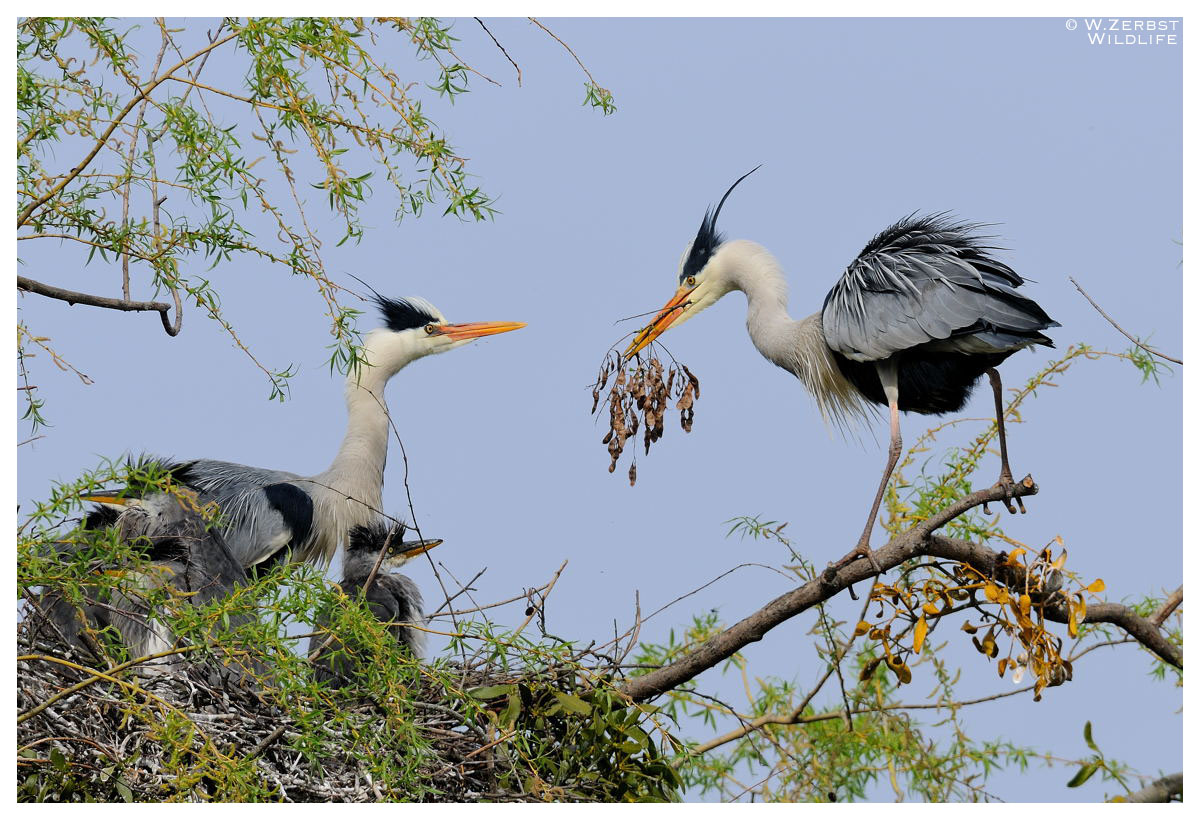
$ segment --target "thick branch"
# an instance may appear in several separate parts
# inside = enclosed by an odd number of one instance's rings
[[[70,305],[81,304],[123,311],[155,311],[159,313],[165,330],[170,335],[175,336],[178,332],[169,319],[170,305],[162,302],[130,301],[115,298],[99,296],[69,290],[46,284],[18,275],[17,280],[17,289],[65,301]],[[178,297],[176,293],[176,300],[178,305]]]
[[[774,627],[835,596],[852,585],[875,576],[876,572],[865,557],[838,568],[832,566],[819,577],[775,599],[761,609],[707,641],[676,662],[626,682],[621,691],[635,701],[645,701],[661,695],[723,661],[749,644],[760,640]],[[967,496],[876,550],[875,559],[885,572],[919,555],[933,555],[969,564],[986,576],[993,577],[1002,562],[1000,553],[981,545],[961,540],[931,535],[934,531],[970,509],[984,503],[1004,500],[1004,487],[994,486]],[[1153,623],[1120,604],[1103,603],[1089,606],[1084,623],[1111,623],[1121,628],[1165,661],[1182,669],[1182,652],[1167,640]],[[1046,618],[1066,624],[1068,618],[1066,606],[1046,605]],[[1016,497],[1037,494],[1037,485],[1028,476],[1014,487]]]
[[[1168,641],[1154,621],[1137,614],[1133,609],[1118,603],[1103,602],[1089,605],[1082,623],[1108,623],[1120,628],[1164,661],[1179,669],[1183,669],[1183,655],[1180,649]],[[941,536],[932,536],[922,553],[968,564],[987,577],[998,577],[1002,555],[979,544]],[[1064,603],[1049,601],[1044,609],[1046,618],[1057,623],[1068,623],[1069,614]],[[1023,586],[1023,579],[1000,577],[1009,587],[1017,588]],[[1006,567],[1004,571],[1013,572],[1011,568]]]
[[[659,696],[723,661],[750,643],[761,640],[768,631],[812,607],[835,596],[852,585],[876,575],[869,559],[859,558],[839,568],[831,567],[814,580],[777,598],[756,612],[707,641],[676,662],[648,674],[630,679],[622,688],[623,693],[638,702]],[[967,510],[984,503],[1000,501],[1007,495],[1005,488],[997,485],[971,494],[874,551],[875,559],[884,571],[896,567],[920,553],[930,533]],[[1034,495],[1037,491],[1036,483],[1028,476],[1012,488],[1015,496]]]
[[[1161,607],[1150,619],[1154,624],[1160,627],[1171,614],[1182,604],[1183,598],[1183,586],[1181,585],[1175,592],[1171,594]]]
[[[1172,798],[1177,797],[1182,798],[1183,790],[1183,776],[1182,771],[1159,779],[1142,789],[1120,797],[1121,802],[1147,803],[1156,802],[1171,802]]]

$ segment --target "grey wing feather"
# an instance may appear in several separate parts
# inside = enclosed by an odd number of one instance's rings
[[[989,249],[973,231],[977,226],[949,221],[942,215],[906,218],[879,235],[854,260],[827,296],[822,311],[822,325],[827,345],[836,352],[855,361],[875,361],[918,346],[969,353],[1010,351],[1037,342],[1050,342],[1038,331],[1058,325],[1032,300],[1016,292],[1024,280],[1009,267],[987,256]]]
[[[424,625],[423,602],[419,589],[415,583],[405,575],[379,574],[367,592],[366,599],[372,611],[381,622],[400,622],[416,625]],[[425,633],[410,626],[393,626],[390,630],[400,643],[408,645],[418,657],[423,653]]]
[[[251,467],[235,463],[204,459],[179,464],[171,469],[180,481],[198,492],[203,503],[215,502],[225,522],[223,533],[230,550],[243,567],[249,567],[266,559],[288,545],[300,546],[292,543],[295,536],[304,537],[308,532],[298,534],[280,509],[271,503],[264,489],[272,485],[302,481],[300,476],[283,471]]]

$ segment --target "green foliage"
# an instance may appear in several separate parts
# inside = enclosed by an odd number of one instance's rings
[[[463,220],[486,220],[495,215],[492,196],[472,181],[465,159],[424,111],[425,91],[453,99],[469,91],[472,67],[456,53],[450,24],[435,18],[223,18],[202,39],[197,28],[171,29],[162,18],[130,24],[102,18],[27,18],[17,25],[17,225],[19,241],[48,240],[79,248],[81,261],[120,265],[124,299],[135,289],[166,295],[214,321],[266,376],[272,399],[285,399],[294,367],[267,367],[256,359],[225,315],[217,288],[201,273],[232,261],[263,263],[306,279],[322,298],[332,340],[329,366],[348,373],[361,357],[361,339],[353,321],[359,312],[342,305],[342,288],[329,279],[302,190],[315,188],[342,226],[338,245],[364,236],[363,205],[387,191],[396,200],[395,219],[419,215],[428,204]],[[244,68],[241,85],[204,79],[209,58]],[[26,390],[26,417],[35,431],[44,422],[39,399]],[[590,81],[588,95],[605,114],[614,110],[611,94]],[[22,369],[27,360],[26,335],[17,337]]]
[[[1155,385],[1160,385],[1160,374],[1169,374],[1173,372],[1169,364],[1136,345],[1132,345],[1124,354],[1142,375],[1142,384],[1153,378]],[[1149,339],[1139,339],[1143,344],[1148,344]]]
[[[1093,738],[1092,722],[1088,721],[1084,726],[1083,735],[1086,746],[1094,753],[1084,761],[1077,772],[1066,784],[1068,788],[1076,788],[1082,786],[1099,771],[1104,780],[1115,780],[1127,792],[1132,791],[1126,780],[1131,774],[1128,766],[1119,762],[1106,758]]]
[[[653,708],[632,706],[609,686],[579,686],[574,676],[542,673],[529,674],[513,683],[483,686],[466,691],[470,697],[486,705],[487,717],[515,754],[517,765],[499,775],[500,783],[509,790],[556,801],[584,800],[662,802],[677,800],[680,781],[654,739],[655,726],[643,727]]]
[[[290,799],[658,801],[678,800],[680,781],[663,750],[676,748],[652,707],[633,704],[618,692],[610,672],[596,669],[597,657],[558,640],[534,641],[483,621],[461,622],[451,636],[454,656],[425,664],[413,657],[358,597],[350,598],[307,564],[282,564],[221,600],[198,606],[168,584],[145,584],[156,570],[142,543],[122,541],[115,530],[86,530],[78,526],[81,493],[120,483],[146,491],[178,492],[168,475],[152,463],[104,464],[78,481],[56,487],[23,525],[18,540],[18,597],[39,606],[50,589],[77,609],[113,607],[142,612],[177,636],[175,648],[151,658],[132,658],[111,627],[92,631],[94,658],[37,643],[22,630],[18,683],[18,786],[20,800],[276,801],[285,781]],[[327,650],[348,661],[355,672],[330,682],[319,680],[308,657],[309,635],[330,639]],[[187,667],[168,674],[149,674],[144,663],[173,661]],[[296,635],[297,623],[320,623],[311,633]],[[208,715],[216,703],[223,717],[216,726]],[[366,795],[353,791],[360,781],[374,784]],[[276,728],[283,734],[258,750]],[[89,696],[67,698],[78,687]]]
[[[1103,590],[1103,582],[1080,579],[1065,567],[1065,549],[1055,559],[1048,549],[1028,548],[1003,532],[998,518],[977,513],[961,517],[946,527],[952,535],[978,542],[1000,542],[1009,569],[1031,579],[1029,588],[1008,590],[1000,578],[984,579],[972,568],[924,558],[907,563],[872,591],[856,624],[835,621],[822,604],[810,631],[819,663],[815,684],[755,674],[745,655],[734,654],[721,671],[740,680],[746,703],[740,707],[704,694],[697,680],[664,695],[660,713],[678,725],[708,728],[716,737],[689,745],[673,757],[685,788],[710,799],[814,802],[877,799],[879,790],[890,791],[897,800],[989,801],[988,778],[999,769],[1039,763],[1077,768],[1070,786],[1079,786],[1097,772],[1124,785],[1131,772],[1126,765],[1103,756],[1086,730],[1090,757],[1065,759],[1006,739],[1001,729],[994,738],[973,736],[964,715],[972,705],[1066,682],[1053,672],[1117,637],[1102,626],[1081,624],[1087,596]],[[967,422],[953,419],[921,435],[900,464],[888,488],[884,526],[891,536],[900,534],[972,491],[975,472],[997,436],[994,422],[965,445],[928,455],[940,432]],[[782,523],[754,515],[726,520],[727,535],[776,543],[781,550],[779,571],[791,575],[800,586],[819,574],[793,547]],[[998,667],[1003,686],[995,694],[965,699],[955,690],[962,671],[947,660],[948,647],[964,645],[969,637],[989,660],[1009,651]],[[643,643],[634,661],[639,668],[654,669],[678,659],[723,629],[715,613],[697,616],[680,636],[673,630],[664,644]],[[1013,393],[1005,419],[1019,422],[1021,404],[1079,362],[1114,357],[1137,363],[1129,354],[1111,354],[1076,345]],[[1039,588],[1068,590],[1068,582],[1078,585],[1067,601],[1072,621],[1064,638],[1054,635],[1040,615]],[[960,624],[970,634],[936,632],[940,619],[968,609],[981,622]],[[919,680],[925,697],[906,702],[898,697],[905,684]],[[1144,617],[1157,612],[1163,601],[1149,597],[1135,607]],[[1166,676],[1166,665],[1148,653],[1156,677]],[[1168,626],[1169,639],[1182,646],[1182,626]],[[1012,648],[999,646],[1010,629]],[[1031,673],[1025,688],[1014,684]]]

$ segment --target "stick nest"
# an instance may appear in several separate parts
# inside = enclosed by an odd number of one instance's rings
[[[215,674],[212,665],[186,664],[171,671],[137,677],[120,672],[124,684],[102,680],[92,682],[18,723],[17,794],[21,801],[202,802],[231,799],[294,802],[364,802],[415,799],[427,802],[503,802],[589,799],[589,794],[555,789],[532,794],[518,779],[516,787],[503,785],[515,764],[513,752],[487,717],[465,718],[460,700],[449,697],[443,687],[423,677],[404,706],[405,720],[413,724],[417,738],[411,746],[388,749],[357,749],[354,726],[373,727],[396,716],[367,697],[335,705],[352,719],[339,722],[332,754],[322,753],[318,767],[296,747],[311,731],[277,700],[237,676]],[[93,676],[90,663],[64,647],[18,640],[17,712],[21,716]],[[420,794],[398,793],[370,772],[367,755],[392,754],[398,769],[407,769],[406,780],[422,783]],[[475,668],[454,669],[463,691],[515,688],[519,675]]]

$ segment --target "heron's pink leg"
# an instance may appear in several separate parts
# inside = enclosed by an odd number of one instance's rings
[[[869,541],[886,487],[902,450],[902,439],[899,420],[898,393],[898,370],[894,362],[877,365],[882,385],[889,404],[890,416],[890,443],[888,460],[863,532],[855,548],[833,566],[841,567],[860,557],[867,557],[878,574],[882,571],[869,545]]]
[[[998,371],[990,367],[987,371],[994,395],[1001,459],[1001,471],[999,480],[997,484],[1006,488],[1013,488],[1015,484],[1008,460],[1004,420],[1004,414],[1001,379]],[[1006,498],[1004,503],[1010,513],[1016,513],[1011,501]],[[1026,512],[1024,505],[1019,496],[1016,500],[1022,514]],[[984,514],[989,514],[986,503],[982,506]]]
[[[889,401],[890,419],[890,443],[888,460],[863,532],[857,545],[851,555],[868,557],[878,572],[879,568],[869,546],[869,541],[888,482],[902,451],[902,436],[900,430],[898,402],[892,397]]]

